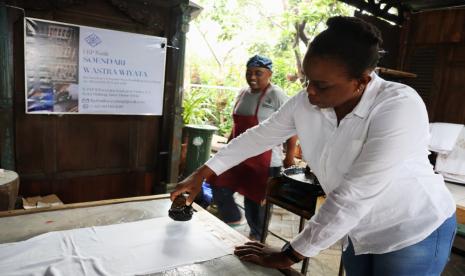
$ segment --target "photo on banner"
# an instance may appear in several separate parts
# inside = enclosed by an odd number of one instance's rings
[[[149,115],[162,115],[166,53],[166,38],[62,23],[31,18],[25,18],[25,62],[26,114],[106,114]]]

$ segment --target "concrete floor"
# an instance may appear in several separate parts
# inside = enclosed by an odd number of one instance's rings
[[[317,256],[310,259],[310,264],[306,275],[317,276],[334,276],[338,275],[341,255],[341,244],[338,243],[323,251]],[[287,240],[291,239],[298,234],[299,221],[299,217],[279,207],[274,206],[270,223],[269,230]],[[452,254],[449,262],[442,276],[461,276],[465,275],[465,257]],[[277,238],[272,235],[268,235],[266,243],[272,247],[281,248],[285,242]],[[245,236],[249,236],[249,229],[244,217],[244,223],[241,225],[233,228],[236,230]],[[236,201],[241,208],[243,207],[243,197],[236,193],[235,196]],[[292,266],[297,270],[300,271],[301,263]],[[214,209],[208,208],[214,214],[216,213]]]

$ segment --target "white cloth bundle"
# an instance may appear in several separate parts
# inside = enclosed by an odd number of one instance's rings
[[[459,135],[462,130],[464,126],[460,124],[442,123],[430,123],[430,133],[431,133],[429,149],[434,152],[445,154],[449,153],[453,148]]]
[[[462,129],[456,141],[454,146],[450,152],[446,154],[442,153],[439,153],[436,162],[436,171],[442,174],[446,180],[449,180],[454,182],[465,183],[465,128]]]

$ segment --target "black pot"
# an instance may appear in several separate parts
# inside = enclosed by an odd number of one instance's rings
[[[284,170],[283,175],[283,180],[279,188],[279,197],[287,202],[297,206],[304,209],[310,209],[314,208],[315,201],[313,199],[317,197],[325,194],[320,185],[316,176],[306,168],[289,168]]]

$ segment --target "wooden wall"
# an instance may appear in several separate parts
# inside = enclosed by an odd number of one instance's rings
[[[402,28],[402,37],[400,69],[418,74],[418,78],[406,82],[418,91],[426,102],[431,122],[445,122],[465,124],[465,8],[460,9],[442,10],[412,14]]]
[[[21,178],[20,195],[25,196],[47,195],[54,192],[66,203],[144,195],[165,191],[162,183],[171,181],[167,172],[171,163],[179,158],[174,155],[180,151],[173,148],[173,133],[176,133],[174,121],[180,107],[180,96],[175,94],[182,91],[179,66],[183,66],[183,51],[168,52],[163,116],[72,115],[35,115],[25,114],[23,25],[22,14],[16,11],[11,11],[13,39],[12,43],[14,70],[14,102],[13,107],[15,135],[14,144],[15,167]],[[183,11],[172,7],[173,3],[182,1],[161,1],[159,6],[148,5],[143,1],[115,1],[96,0],[94,1],[12,1],[8,4],[24,7],[27,17],[32,17],[88,26],[167,37],[170,44],[182,43]]]
[[[371,23],[379,29],[382,35],[383,41],[381,48],[387,52],[380,60],[378,66],[387,68],[392,69],[397,69],[398,67],[401,28],[397,25],[393,25],[384,20],[378,18],[374,16],[363,14],[359,12],[355,12],[355,16],[362,19],[367,22]],[[382,76],[385,77],[390,77],[388,76]]]

